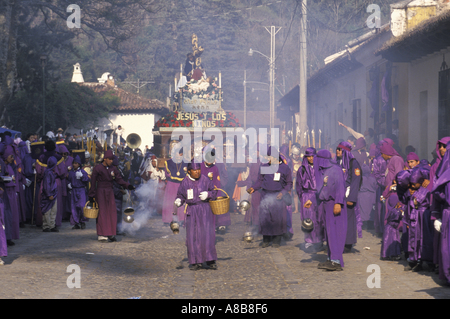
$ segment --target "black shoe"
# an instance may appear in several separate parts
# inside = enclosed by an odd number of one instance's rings
[[[55,227],[51,229],[50,228],[50,232],[59,232],[59,230]]]
[[[191,265],[190,265],[189,269],[194,271],[198,270],[202,268],[202,264],[193,264]]]
[[[114,237],[116,236],[108,236],[108,241],[111,242],[115,242],[118,240]]]
[[[115,235],[124,236],[126,235],[125,232],[122,232],[119,231],[115,233],[117,234]]]
[[[46,228],[42,230],[44,231],[42,232],[50,232],[50,228]]]
[[[80,225],[81,229],[85,229],[86,228],[86,224],[85,223],[81,223],[81,227]]]
[[[79,224],[75,224],[72,228],[73,229],[81,229],[80,225]]]
[[[284,234],[283,235],[283,239],[286,241],[292,241],[293,235],[293,233],[287,232]]]
[[[261,246],[263,248],[267,248],[270,244],[270,242],[263,242]]]
[[[322,269],[326,269],[328,271],[341,271],[343,270],[340,264],[335,262],[332,262],[332,260],[329,264],[325,265]]]
[[[11,240],[7,240],[7,246],[13,246],[16,244]]]
[[[345,245],[343,253],[352,253],[352,246],[351,244],[349,245]]]
[[[327,260],[327,261],[319,263],[318,265],[318,269],[325,269],[331,265],[331,261],[329,260]]]
[[[206,263],[209,267],[209,269],[215,270],[217,269],[217,265],[215,261],[211,261]]]
[[[412,272],[418,272],[423,270],[422,263],[418,263],[412,268]]]

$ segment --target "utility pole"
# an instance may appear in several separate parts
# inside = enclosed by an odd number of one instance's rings
[[[304,146],[307,145],[307,140],[305,140],[304,135],[307,129],[307,41],[306,37],[307,27],[307,0],[302,0],[302,12],[300,24],[300,73],[299,96],[299,123],[298,123],[300,131],[300,145]]]
[[[138,79],[137,82],[133,81],[129,81],[125,82],[122,83],[130,84],[135,87],[137,88],[137,94],[139,94],[139,90],[147,84],[156,83],[153,81],[146,81],[140,82],[140,79]]]

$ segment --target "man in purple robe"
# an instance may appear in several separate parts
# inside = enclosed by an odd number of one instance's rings
[[[359,191],[362,183],[362,176],[361,167],[358,161],[354,157],[351,151],[352,147],[350,143],[344,141],[339,144],[336,150],[337,163],[341,166],[344,174],[346,193],[345,195],[346,199],[347,223],[347,233],[344,252],[348,253],[352,251],[352,247],[356,244],[358,233],[362,237],[361,231],[362,225],[359,209],[357,204]]]
[[[385,181],[384,188],[391,186],[393,181],[395,177],[399,172],[403,170],[404,163],[403,159],[402,159],[391,145],[387,143],[383,143],[380,149],[381,155],[386,162],[387,162],[387,166],[385,176]]]
[[[26,183],[26,187],[24,192],[25,200],[26,220],[31,223],[33,211],[33,193],[35,190],[34,185],[35,187],[35,170],[34,172],[35,161],[32,157],[25,142],[21,142],[19,145],[19,150],[21,157],[23,168],[23,175],[25,179]]]
[[[5,206],[5,228],[7,243],[10,246],[14,245],[13,239],[19,239],[19,225],[20,221],[19,212],[19,206],[17,193],[16,180],[16,174],[14,162],[15,152],[11,145],[7,145],[4,150],[2,157],[6,165],[5,170],[5,175],[10,176],[10,181],[4,183],[5,188],[4,197],[3,195]]]
[[[63,220],[68,220],[70,219],[72,215],[71,202],[71,198],[68,193],[67,191],[68,177],[68,173],[72,170],[73,162],[74,158],[73,157],[69,155],[69,152],[66,145],[64,144],[59,144],[58,147],[60,154],[63,158],[66,174],[64,178],[62,180],[63,187],[67,188],[66,189],[66,194],[63,198],[63,214],[62,216]]]
[[[47,161],[47,166],[43,176],[41,198],[40,202],[41,210],[43,217],[43,225],[42,223],[43,232],[57,232],[59,231],[56,226],[57,204],[58,199],[57,196],[58,189],[56,181],[57,177],[55,170],[57,165],[57,161],[55,157],[50,157]]]
[[[352,150],[352,153],[355,159],[357,160],[361,167],[365,164],[365,165],[369,165],[369,159],[366,152],[366,142],[364,138],[365,137],[361,137],[356,140],[355,145]]]
[[[439,279],[444,280],[448,286],[450,283],[450,242],[448,236],[450,229],[450,159],[450,152],[445,151],[439,167],[436,171],[435,177],[432,190],[433,198],[434,201],[432,214],[434,221],[435,230],[441,235],[438,238],[438,246],[433,246],[438,249],[438,251]],[[446,144],[445,149],[450,148],[450,141]]]
[[[328,257],[326,262],[317,264],[319,269],[325,269],[330,271],[343,270],[344,265],[343,254],[347,233],[347,213],[345,203],[345,181],[342,169],[339,165],[334,164],[331,160],[331,153],[327,150],[321,150],[317,152],[316,163],[319,173],[315,183],[318,191],[319,207],[319,212],[324,218],[326,235],[328,247]]]
[[[292,174],[290,169],[282,160],[279,156],[275,156],[279,153],[273,145],[268,149],[267,156],[268,163],[260,165],[267,169],[277,167],[273,164],[279,163],[277,171],[270,174],[265,174],[259,173],[259,177],[249,190],[250,195],[261,188],[261,200],[259,216],[260,228],[260,232],[263,236],[262,248],[269,247],[271,241],[273,241],[272,246],[276,248],[280,247],[281,238],[287,231],[287,220],[286,203],[283,199],[284,196],[290,196],[290,192],[292,188]]]
[[[209,178],[213,183],[216,188],[222,188],[222,182],[219,167],[215,163],[215,150],[212,146],[208,145],[203,148],[204,156],[205,160],[201,164],[201,173]],[[221,215],[215,216],[216,230],[221,234],[225,234],[227,226],[231,225],[231,217],[229,212]],[[221,191],[219,191],[217,196],[227,196]]]
[[[5,176],[5,169],[6,169],[4,161],[0,158],[0,257],[6,257],[8,256],[7,247],[7,242],[5,230],[5,222],[4,207],[4,203],[3,199],[5,186],[2,177]],[[4,261],[0,258],[0,266],[4,265]]]
[[[186,243],[188,259],[191,270],[197,270],[202,268],[202,263],[206,262],[210,269],[217,269],[217,254],[215,246],[215,217],[208,202],[217,198],[217,191],[212,180],[201,173],[201,164],[192,162],[187,164],[187,174],[185,179],[180,183],[174,203],[178,208],[185,204],[184,208],[186,215],[185,221],[186,233]]]
[[[165,162],[165,174],[167,182],[164,193],[162,213],[162,220],[165,224],[169,225],[173,218],[173,209],[174,211],[173,203],[176,198],[178,188],[185,177],[187,172],[187,164],[183,159],[183,150],[180,150],[173,159],[170,159]],[[177,208],[177,217],[179,222],[183,223],[185,219],[185,215],[182,208]]]
[[[68,196],[70,201],[70,207],[71,211],[70,222],[73,227],[71,229],[85,229],[85,223],[88,219],[84,217],[83,213],[85,205],[87,201],[86,194],[86,188],[89,184],[90,179],[85,171],[81,169],[81,165],[82,165],[80,157],[77,155],[72,163],[72,167],[69,173],[67,181],[68,182],[67,186],[69,190]]]
[[[135,187],[124,181],[118,169],[112,165],[114,157],[112,150],[107,150],[104,154],[104,158],[102,163],[95,166],[92,173],[91,182],[91,187],[88,194],[91,205],[96,200],[98,204],[99,212],[96,222],[97,233],[99,241],[116,241],[115,237],[117,230],[117,213],[114,199],[113,182],[115,179],[118,184],[129,190],[134,190]]]
[[[247,186],[247,192],[251,187],[257,181],[259,177],[260,167],[261,163],[259,159],[259,153],[258,146],[257,144],[249,158],[250,163],[249,166],[249,175],[245,181],[236,183],[240,187]],[[244,222],[251,224],[255,228],[259,228],[259,210],[261,199],[261,195],[260,191],[254,191],[250,196],[250,209],[246,211],[244,218]]]
[[[361,167],[362,171],[362,184],[360,190],[358,194],[358,205],[361,217],[361,220],[363,224],[362,229],[370,230],[374,229],[373,222],[374,224],[374,207],[376,203],[377,198],[376,193],[378,186],[377,182],[374,176],[371,174],[369,166],[364,165]]]
[[[305,245],[304,246],[306,252],[317,252],[323,247],[324,231],[323,216],[319,215],[317,199],[316,198],[317,189],[316,184],[316,171],[318,172],[317,166],[315,162],[316,154],[315,148],[306,148],[302,163],[297,172],[296,181],[296,191],[300,200],[300,212],[302,221],[309,219],[313,222],[313,229],[310,231],[304,230]]]

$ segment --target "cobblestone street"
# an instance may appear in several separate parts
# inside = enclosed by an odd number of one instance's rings
[[[59,233],[45,233],[33,226],[28,225],[21,229],[21,238],[15,241],[16,245],[8,249],[9,256],[4,258],[5,265],[0,267],[0,298],[15,299],[41,298],[50,299],[126,299],[130,298],[153,299],[261,299],[340,298],[369,299],[394,298],[411,299],[450,298],[450,288],[443,286],[434,272],[424,271],[417,273],[403,271],[406,261],[379,261],[380,240],[369,232],[363,230],[363,238],[358,240],[354,253],[344,255],[345,267],[341,272],[330,272],[318,269],[316,264],[327,259],[325,252],[309,254],[300,249],[304,239],[300,228],[300,215],[294,215],[294,236],[292,241],[283,242],[280,248],[260,248],[262,236],[257,237],[250,243],[243,241],[243,235],[247,228],[242,215],[231,214],[232,224],[225,235],[217,235],[218,270],[205,269],[190,271],[187,263],[184,228],[178,235],[174,235],[168,226],[163,225],[160,217],[152,218],[133,234],[119,237],[116,243],[102,243],[97,241],[95,221],[91,220],[85,230],[72,230],[69,222],[64,222]],[[68,265],[79,265],[81,272],[81,288],[68,288],[67,282],[72,273],[67,271]],[[374,264],[380,267],[380,288],[369,288],[366,281],[372,273],[367,267]]]

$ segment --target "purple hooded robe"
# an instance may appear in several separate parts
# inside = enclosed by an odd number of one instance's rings
[[[316,186],[318,190],[319,208],[320,214],[324,216],[326,236],[328,247],[328,259],[335,262],[340,263],[341,267],[344,267],[343,253],[344,249],[347,232],[347,213],[345,203],[345,184],[344,175],[341,167],[331,162],[331,153],[327,150],[320,150],[317,154],[317,166],[320,174],[316,182]],[[341,212],[337,215],[333,213],[335,203],[341,205]]]
[[[16,172],[14,168],[14,163],[9,163],[11,164],[6,164],[5,171],[5,175],[14,176],[14,180],[4,183],[5,189],[3,197],[4,201],[5,230],[6,234],[6,238],[9,240],[15,239],[19,239],[19,225],[20,221],[19,210],[19,206],[16,183],[15,179],[16,177]],[[4,160],[11,155],[15,156],[15,151],[11,145],[7,145],[2,156]]]
[[[50,157],[47,162],[47,166],[43,176],[41,197],[40,201],[41,211],[44,215],[50,210],[51,210],[57,200],[57,194],[59,190],[57,187],[57,183],[56,181],[57,177],[55,171],[57,165],[57,161],[55,157]],[[53,197],[53,200],[48,197]]]
[[[179,185],[183,180],[186,176],[187,164],[183,160],[179,163],[175,163],[173,159],[170,159],[165,162],[165,174],[167,179],[167,183],[165,188],[164,195],[162,214],[162,220],[164,223],[168,223],[172,222],[173,217],[172,217],[174,208],[173,207],[173,202],[175,201]],[[184,211],[180,206],[177,210],[177,215],[178,221],[183,222],[185,219]]]
[[[301,167],[297,170],[296,185],[296,189],[300,202],[300,211],[302,220],[308,218],[312,220],[314,227],[312,231],[304,233],[305,242],[311,244],[322,243],[324,239],[324,225],[323,216],[319,215],[318,205],[316,197],[317,192],[316,181],[318,172],[316,160],[316,150],[313,148],[306,148]],[[310,165],[307,159],[308,156],[314,156],[314,160],[313,165]],[[304,205],[309,199],[312,203],[311,208],[305,208]]]
[[[181,182],[177,192],[176,198],[181,199],[182,209],[186,211],[185,221],[186,233],[186,245],[189,264],[197,264],[205,262],[217,260],[217,254],[215,246],[215,217],[208,202],[210,200],[215,200],[217,196],[217,190],[214,190],[214,183],[207,176],[201,175],[197,181],[188,176]],[[202,201],[199,196],[204,190],[208,193],[206,201]],[[193,164],[193,170],[200,164]],[[190,192],[192,192],[192,198],[188,197]],[[184,203],[187,207],[183,206]]]
[[[69,188],[68,197],[70,201],[70,206],[71,212],[70,221],[71,225],[79,224],[79,223],[87,221],[88,219],[84,217],[83,210],[84,212],[84,207],[87,201],[86,194],[86,187],[89,185],[90,179],[85,171],[81,168],[81,160],[78,154],[75,158],[74,162],[79,163],[80,165],[77,170],[71,169],[69,173],[67,181],[71,188]],[[77,177],[77,172],[81,173],[83,175],[81,177]]]

